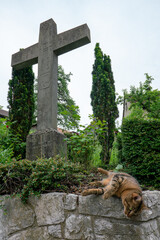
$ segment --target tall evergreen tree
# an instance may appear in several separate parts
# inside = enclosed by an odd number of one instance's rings
[[[102,146],[102,154],[101,152],[102,159],[105,163],[109,162],[110,155],[109,153],[112,147],[113,141],[114,139],[115,121],[118,116],[118,110],[116,102],[115,89],[114,80],[111,65],[111,61],[109,56],[107,56],[102,52],[98,42],[95,47],[95,61],[93,67],[92,77],[93,81],[92,83],[91,100],[91,104],[93,109],[93,113],[95,117],[101,120],[106,122],[106,129],[108,129],[104,131],[104,136],[99,139]]]
[[[61,128],[70,130],[73,129],[78,128],[79,124],[80,117],[79,114],[79,108],[76,104],[72,97],[71,98],[70,93],[68,87],[68,83],[71,81],[70,76],[71,78],[71,73],[67,74],[65,74],[64,70],[60,64],[58,67],[58,91],[57,95],[58,101],[58,105],[57,118],[58,126],[63,127]]]
[[[9,119],[11,123],[10,130],[11,137],[16,139],[13,143],[14,152],[15,156],[21,155],[21,157],[25,157],[25,146],[26,138],[32,126],[32,123],[34,111],[34,74],[32,70],[32,67],[26,67],[26,68],[18,70],[13,69],[12,74],[12,78],[9,82],[8,100],[9,106],[8,105],[9,111]],[[19,145],[23,146],[24,147],[20,148],[19,149]]]

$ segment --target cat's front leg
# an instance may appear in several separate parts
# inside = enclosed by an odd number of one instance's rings
[[[85,196],[93,194],[100,195],[104,193],[104,190],[102,189],[87,189],[89,190],[85,190],[82,192],[82,196]]]
[[[115,192],[109,191],[104,191],[103,198],[103,199],[107,199],[114,195]]]
[[[88,183],[92,186],[97,187],[102,187],[103,186],[102,181],[96,181]]]
[[[112,196],[116,193],[120,185],[119,181],[118,180],[113,178],[109,185],[108,185],[104,188],[104,192],[103,199],[107,199]]]

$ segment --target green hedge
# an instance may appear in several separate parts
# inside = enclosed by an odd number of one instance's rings
[[[18,161],[14,160],[11,162],[4,164],[0,164],[0,195],[9,194],[19,194],[23,202],[26,202],[29,196],[33,194],[37,194],[50,192],[55,191],[63,191],[67,192],[71,186],[79,186],[80,182],[85,176],[83,173],[84,169],[81,165],[77,163],[73,163],[65,159],[63,159],[58,156],[57,157],[48,159],[37,159],[36,161],[22,160]]]
[[[127,118],[123,120],[122,127],[122,150],[123,160],[127,171],[131,174],[135,176],[140,182],[142,184],[155,187],[159,189],[160,187],[160,120],[156,120],[132,119],[127,119]]]

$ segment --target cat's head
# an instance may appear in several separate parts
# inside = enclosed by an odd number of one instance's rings
[[[130,217],[140,214],[142,210],[147,209],[147,208],[144,203],[141,195],[137,193],[133,193],[135,192],[132,193],[127,195],[123,201],[124,209],[124,214],[128,217]]]

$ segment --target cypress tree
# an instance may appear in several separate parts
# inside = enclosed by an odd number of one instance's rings
[[[111,66],[111,61],[110,57],[104,54],[103,53],[100,48],[98,43],[97,42],[95,49],[95,61],[93,66],[92,79],[93,79],[92,83],[91,100],[91,104],[93,109],[93,113],[95,117],[101,120],[106,122],[106,128],[103,134],[103,136],[99,137],[100,142],[102,146],[102,151],[101,156],[104,163],[110,162],[109,161],[110,155],[109,153],[112,147],[113,142],[114,140],[115,120],[118,116],[118,110],[116,102],[115,89],[113,74]]]
[[[20,157],[25,157],[25,146],[26,138],[32,126],[32,123],[34,111],[34,74],[32,70],[32,67],[28,67],[19,70],[15,70],[13,67],[12,74],[12,78],[9,82],[8,100],[9,106],[8,105],[9,111],[9,119],[11,123],[10,130],[10,135],[12,136],[13,142],[13,148],[15,157],[19,156],[20,154]]]

